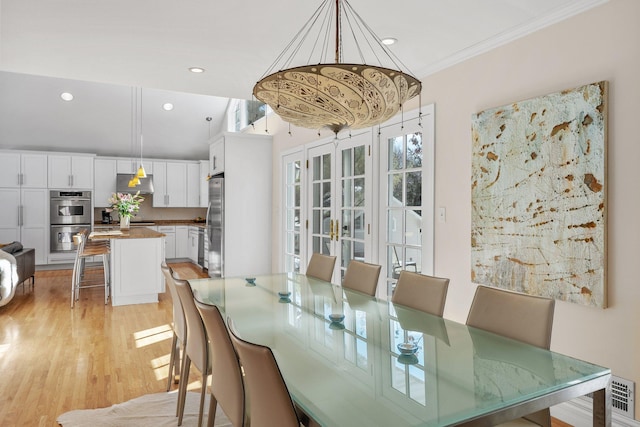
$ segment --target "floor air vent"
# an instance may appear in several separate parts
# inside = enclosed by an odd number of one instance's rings
[[[635,405],[634,401],[635,387],[635,383],[631,381],[614,376],[612,376],[611,388],[612,400],[612,407],[613,411],[633,419],[635,418]],[[591,401],[593,394],[588,394],[587,396]]]

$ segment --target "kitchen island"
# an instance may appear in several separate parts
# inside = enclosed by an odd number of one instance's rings
[[[148,228],[136,227],[128,230],[110,229],[102,229],[94,232],[89,236],[89,240],[100,240],[109,239],[111,250],[110,274],[111,288],[111,301],[113,306],[158,302],[158,294],[165,291],[164,279],[160,267],[164,259],[164,234]]]

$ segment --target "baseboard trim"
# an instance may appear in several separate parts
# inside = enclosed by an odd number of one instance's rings
[[[578,398],[555,406],[551,408],[551,416],[564,422],[577,427],[592,425],[592,406],[591,402],[585,399]],[[640,427],[640,422],[626,417],[614,412],[612,414],[612,427]]]

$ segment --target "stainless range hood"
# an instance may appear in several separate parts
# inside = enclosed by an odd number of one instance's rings
[[[139,191],[141,195],[142,194],[153,194],[154,191],[152,175],[150,174],[145,178],[140,178],[140,184],[135,187],[129,187],[128,184],[132,177],[132,174],[117,174],[116,191],[122,193],[130,193],[134,194]]]

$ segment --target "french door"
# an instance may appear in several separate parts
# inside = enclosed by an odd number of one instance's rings
[[[371,197],[372,193],[371,182],[372,158],[371,153],[372,133],[368,131],[342,140],[336,140],[309,148],[307,152],[308,170],[307,190],[308,198],[307,259],[315,252],[337,256],[336,269],[332,280],[339,284],[351,259],[362,260],[371,260]]]
[[[301,227],[302,210],[303,156],[302,150],[283,156],[282,166],[284,174],[283,202],[284,200],[283,223],[282,228],[284,232],[283,256],[284,260],[284,271],[289,272],[300,272],[302,240]]]
[[[379,139],[380,161],[380,187],[381,191],[379,228],[380,244],[379,258],[382,262],[382,274],[386,279],[386,295],[390,297],[400,272],[404,270],[433,275],[434,191],[434,167],[434,125],[433,104],[423,109],[424,114],[420,123],[416,120],[386,126],[380,130]]]

